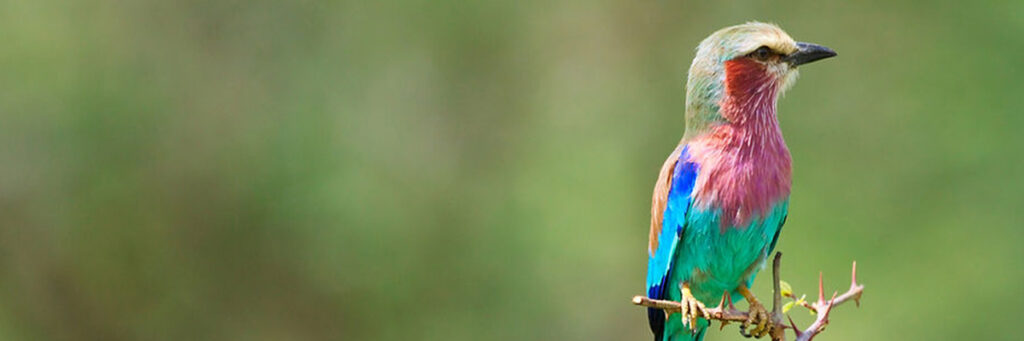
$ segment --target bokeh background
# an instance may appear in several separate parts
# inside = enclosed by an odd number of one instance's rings
[[[1024,303],[1024,215],[1021,94],[1024,89],[1024,1],[669,1],[113,1],[0,1],[0,340],[649,340],[645,314],[628,300],[643,292],[650,193],[658,169],[683,132],[683,81],[697,42],[718,28],[751,20],[777,22],[795,38],[834,47],[840,57],[803,68],[801,81],[780,102],[780,118],[796,164],[791,213],[778,249],[785,252],[783,275],[798,291],[813,294],[819,270],[830,288],[846,288],[850,261],[857,260],[867,289],[862,305],[837,308],[823,340],[1013,339],[1019,336],[1018,311]],[[709,333],[708,340],[741,340],[734,327]],[[755,292],[769,296],[767,276],[761,276]],[[811,316],[798,310],[792,315],[804,326]]]

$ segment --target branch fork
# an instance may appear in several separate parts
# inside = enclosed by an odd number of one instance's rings
[[[858,305],[864,289],[864,285],[858,283],[856,277],[856,261],[852,267],[850,288],[840,295],[837,290],[826,301],[822,275],[819,273],[819,289],[817,301],[812,303],[800,302],[800,306],[804,307],[817,315],[815,321],[805,329],[800,329],[787,314],[783,322],[782,301],[781,281],[779,276],[781,259],[781,253],[776,253],[773,262],[773,278],[774,284],[772,313],[770,315],[770,324],[772,328],[769,334],[772,341],[785,341],[785,329],[792,329],[796,336],[796,341],[809,341],[822,332],[829,323],[829,314],[833,308],[851,300]],[[701,314],[703,318],[721,322],[721,328],[731,322],[743,322],[748,320],[749,312],[741,311],[735,308],[730,295],[726,292],[716,307],[707,309],[707,314]],[[665,310],[666,316],[683,311],[680,302],[653,299],[642,296],[634,296],[631,302],[635,305]],[[795,295],[788,293],[786,297],[796,299]]]

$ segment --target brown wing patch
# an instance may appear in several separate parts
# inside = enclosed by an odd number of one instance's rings
[[[680,146],[675,149],[664,163],[659,173],[658,179],[654,187],[651,211],[651,222],[649,240],[649,254],[652,255],[657,248],[659,243],[658,236],[660,235],[664,213],[667,203],[673,175],[676,164],[683,148]]]

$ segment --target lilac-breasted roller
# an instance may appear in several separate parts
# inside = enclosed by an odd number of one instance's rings
[[[796,81],[797,66],[837,55],[834,51],[819,45],[797,42],[775,25],[754,22],[720,29],[701,42],[689,71],[686,89],[686,128],[684,137],[662,166],[653,194],[647,281],[648,296],[657,299],[681,301],[685,311],[668,316],[660,309],[648,309],[649,324],[657,340],[701,340],[709,321],[698,318],[707,303],[717,302],[726,292],[736,301],[746,298],[751,309],[752,334],[759,337],[767,333],[768,312],[749,291],[749,286],[773,249],[786,218],[791,184],[791,159],[776,116],[776,98]]]

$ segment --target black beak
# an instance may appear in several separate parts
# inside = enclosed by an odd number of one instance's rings
[[[797,44],[798,50],[784,57],[783,60],[793,66],[797,66],[823,59],[836,56],[836,52],[826,47],[810,43],[798,42]]]

